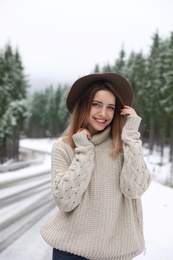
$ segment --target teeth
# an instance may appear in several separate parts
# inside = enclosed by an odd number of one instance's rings
[[[97,119],[98,122],[102,122],[102,123],[106,121],[106,120]]]

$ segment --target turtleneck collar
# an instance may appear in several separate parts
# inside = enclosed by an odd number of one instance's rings
[[[111,128],[109,125],[105,130],[94,135],[93,136],[90,141],[95,145],[97,145],[101,143],[107,139],[110,135]]]

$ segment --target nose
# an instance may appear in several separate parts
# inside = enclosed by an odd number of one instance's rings
[[[99,115],[103,117],[106,116],[106,108],[102,107],[99,112]]]

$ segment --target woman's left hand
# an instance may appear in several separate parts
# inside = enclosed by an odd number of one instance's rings
[[[127,115],[133,116],[137,116],[137,113],[136,112],[132,107],[128,106],[125,105],[123,109],[121,109],[120,115],[126,116]]]

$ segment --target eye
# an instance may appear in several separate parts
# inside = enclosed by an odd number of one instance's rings
[[[111,106],[108,106],[109,111],[110,110],[113,110],[114,112],[115,108],[116,107]]]
[[[93,101],[92,106],[99,107],[101,106],[101,104],[96,102],[94,102]]]

